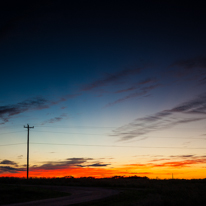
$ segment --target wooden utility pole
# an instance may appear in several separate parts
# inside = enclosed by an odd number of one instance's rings
[[[28,131],[27,138],[27,180],[29,177],[29,130],[30,128],[34,128],[34,125],[33,127],[29,127],[29,124],[26,125],[28,126],[24,126],[25,129],[26,127]]]

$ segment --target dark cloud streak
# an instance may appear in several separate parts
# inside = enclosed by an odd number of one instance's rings
[[[55,117],[43,122],[41,125],[43,125],[47,123],[54,123],[59,122],[67,117],[67,114],[64,113],[58,117]]]
[[[109,165],[111,164],[106,164],[98,163],[94,163],[96,164],[86,165],[89,167],[104,167]]]
[[[4,120],[0,124],[4,124],[4,123],[8,122],[8,120],[14,116],[27,111],[32,110],[39,110],[49,108],[49,105],[47,100],[41,97],[37,97],[37,98],[30,99],[20,102],[16,104],[3,106],[0,106],[0,119]]]
[[[37,110],[47,109],[54,105],[58,104],[61,102],[69,100],[67,99],[72,99],[80,95],[81,94],[76,94],[70,95],[68,94],[56,101],[51,101],[41,97],[37,97],[30,99],[25,100],[21,102],[15,104],[9,105],[0,106],[0,118],[2,121],[0,124],[4,124],[7,122],[14,116],[28,111]],[[62,117],[56,117],[50,120],[50,123],[57,121],[59,121],[64,117],[60,116]]]
[[[141,72],[141,69],[137,68],[139,69],[126,69],[121,71],[114,74],[112,74],[105,78],[100,80],[98,80],[88,85],[83,86],[81,90],[84,91],[88,91],[99,87],[106,86],[108,84],[110,84],[116,82],[121,79],[127,77],[131,75],[138,74]]]
[[[199,56],[195,57],[186,59],[179,60],[175,62],[169,66],[169,69],[173,69],[169,72],[170,75],[180,80],[198,81],[199,84],[203,84],[205,83],[205,79],[206,78],[201,78],[206,75],[206,56]]]
[[[141,86],[145,85],[146,84],[155,83],[157,81],[156,78],[148,78],[146,79],[141,81],[136,84],[125,89],[119,90],[114,93],[121,93],[135,90],[141,88]]]
[[[18,164],[16,162],[8,160],[4,159],[6,160],[1,161],[0,164],[13,165],[17,167],[18,167]]]
[[[121,141],[122,140],[129,140],[151,132],[168,128],[170,128],[176,125],[189,123],[206,119],[206,94],[204,94],[190,101],[188,101],[177,106],[169,110],[165,110],[152,115],[141,118],[139,118],[128,124],[124,126],[120,127],[113,131],[113,135],[119,137]],[[183,114],[181,118],[176,115],[179,113]],[[198,116],[192,116],[191,118],[191,115],[200,115]],[[187,115],[190,114],[190,117],[184,115]]]
[[[104,167],[111,164],[104,164],[100,162],[96,162],[92,164],[88,164],[90,160],[91,161],[95,161],[94,160],[93,158],[67,158],[66,160],[60,161],[52,161],[46,162],[46,163],[39,166],[32,166],[31,169],[32,170],[40,169],[47,170],[63,169],[68,168],[85,167]]]
[[[189,59],[179,60],[175,62],[170,66],[172,67],[176,67],[174,66],[185,68],[183,69],[189,70],[199,68],[204,68],[205,70],[206,66],[206,57],[204,56],[201,56],[192,58]]]
[[[109,103],[104,107],[107,107],[112,106],[118,103],[120,103],[128,99],[129,99],[141,96],[148,95],[149,92],[154,89],[158,87],[160,85],[158,84],[154,85],[153,85],[146,87],[142,87],[144,88],[139,89],[139,91],[134,92],[130,94],[128,94],[128,95],[113,102]]]

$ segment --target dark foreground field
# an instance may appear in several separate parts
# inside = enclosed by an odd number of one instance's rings
[[[50,191],[50,192],[37,189],[26,186],[27,184],[32,185],[42,185],[75,186],[96,187],[111,188],[120,191],[120,193],[116,195],[105,198],[100,200],[96,200],[91,202],[75,204],[77,206],[129,206],[133,206],[137,205],[142,206],[181,206],[202,206],[206,205],[206,180],[153,180],[137,178],[131,179],[133,178],[105,179],[79,178],[54,178],[50,179],[42,178],[41,179],[33,178],[28,180],[24,179],[12,178],[0,178],[0,204],[4,204],[12,197],[13,200],[19,201],[18,196],[26,196],[22,194],[30,194],[29,190],[33,189],[36,191],[35,195],[29,196],[26,197],[31,198],[40,199],[49,197],[44,197],[45,193],[47,195],[50,193],[52,197],[58,197],[65,194],[54,191]],[[21,190],[16,190],[19,185],[25,185],[21,186]],[[4,200],[4,203],[1,201]]]
[[[0,184],[0,205],[15,203],[26,202],[31,201],[44,199],[61,197],[70,195],[70,194],[58,191],[56,191],[49,189],[40,188],[36,186],[18,185],[19,184],[12,185],[4,184]]]

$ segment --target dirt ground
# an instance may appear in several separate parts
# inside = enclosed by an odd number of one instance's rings
[[[64,192],[67,192],[71,194],[72,195],[68,196],[57,198],[40,200],[28,202],[23,203],[9,204],[9,206],[48,206],[62,206],[74,204],[79,203],[86,202],[103,198],[113,195],[118,194],[119,192],[115,190],[109,189],[100,188],[90,187],[79,187],[61,186],[38,186],[41,187],[56,190]],[[1,206],[5,206],[7,205],[3,205]]]

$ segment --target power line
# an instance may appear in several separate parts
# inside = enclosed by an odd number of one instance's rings
[[[17,124],[13,125],[13,124],[9,126],[4,126],[6,125],[2,126],[1,124],[0,128],[2,129],[3,128],[10,128],[22,126],[23,125],[18,124],[20,125]]]
[[[55,125],[51,126],[37,125],[39,124],[33,126],[38,127],[48,127],[52,128],[50,127],[55,128],[101,128],[105,129],[103,128],[107,129],[110,128],[114,128],[116,129],[121,127],[123,126],[84,126],[80,125],[74,126],[61,126]],[[16,124],[18,125],[6,126],[1,127],[0,125],[0,128],[4,128],[13,127],[11,128],[21,126],[23,125],[18,124],[20,125]],[[186,128],[184,127],[179,127],[182,128]],[[190,129],[192,129],[191,126]]]
[[[63,132],[59,132],[43,131],[33,131],[36,132],[51,133],[57,133],[68,134],[72,134],[87,135],[99,135],[103,136],[102,135],[114,136],[116,135],[104,134],[96,134],[92,133],[94,134],[88,133],[77,133]],[[163,138],[168,139],[205,139],[206,141],[206,137],[203,138],[199,137],[201,138],[197,137],[145,137],[149,139],[150,138],[161,138],[165,139]],[[126,134],[128,133],[123,133]],[[128,134],[130,134],[129,132]]]
[[[55,128],[106,128],[104,129],[113,128],[117,129],[123,127],[124,127],[124,125],[122,126],[87,126],[89,125],[84,126],[80,125],[72,126],[61,126],[55,125],[51,126],[37,125],[33,125],[36,127],[47,127],[52,128],[50,127]],[[185,129],[185,127],[178,127],[181,129],[183,129],[181,128]],[[192,129],[195,127],[191,127],[188,129]]]
[[[78,146],[82,146],[97,147],[110,147],[125,148],[151,148],[149,149],[154,148],[163,148],[178,149],[206,149],[206,148],[195,148],[179,147],[155,147],[139,146],[125,146],[109,145],[94,145],[78,144],[66,144],[50,143],[39,143],[31,142],[31,144],[36,144],[51,145],[58,145],[65,146],[63,145]]]
[[[35,127],[45,127],[60,128],[106,128],[104,129],[113,128],[118,128],[116,127],[110,127],[96,126],[36,126],[35,124]]]
[[[18,145],[27,144],[25,143],[15,143],[11,144],[7,144],[1,145],[0,146],[7,146]]]
[[[13,132],[3,133],[0,133],[0,135],[13,133],[18,133],[23,132],[25,131],[17,131]]]
[[[43,131],[33,131],[36,132],[42,133],[40,132],[47,133],[51,133],[66,134],[70,134],[74,135],[72,134],[79,135],[90,135],[101,136],[103,135],[112,136],[114,135],[106,134],[96,134],[92,133],[94,134],[90,133],[77,133],[63,132],[59,132]],[[145,137],[148,139],[153,138],[151,139],[155,138],[168,139],[201,139],[206,140],[206,137],[200,138],[202,137]],[[25,132],[23,131],[14,131],[16,132],[0,133],[0,135],[6,134],[17,133]]]
[[[97,147],[105,147],[122,148],[148,148],[153,149],[151,148],[157,149],[155,148],[164,149],[166,148],[171,149],[206,149],[206,148],[200,147],[193,148],[181,147],[156,147],[140,146],[126,146],[110,145],[97,145],[75,144],[67,144],[51,143],[44,143],[30,142],[30,144],[45,145],[56,145],[63,146],[67,145],[72,146],[80,146]],[[7,146],[18,145],[27,144],[25,143],[16,143],[12,144],[8,144],[0,145],[1,146]]]
[[[44,131],[36,131],[34,132],[38,132],[51,133],[56,133],[69,134],[74,134],[87,135],[109,135],[107,134],[97,134],[83,133],[77,133],[63,132],[58,132]]]

